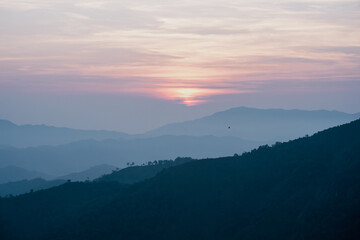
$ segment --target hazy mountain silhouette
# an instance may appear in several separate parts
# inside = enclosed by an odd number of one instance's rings
[[[93,139],[97,140],[112,139],[123,138],[128,136],[127,134],[113,131],[84,130],[79,130],[67,128],[59,127],[55,127],[43,125],[22,125],[20,126],[6,120],[0,120],[0,145],[10,145],[16,147],[26,147],[48,145],[58,145],[86,139]]]
[[[117,167],[106,164],[102,164],[90,168],[84,171],[68,174],[63,176],[57,177],[57,179],[61,179],[75,181],[82,181],[93,180],[102,176],[106,174],[110,174],[113,171],[117,169]]]
[[[351,114],[335,111],[327,111],[323,110],[317,111],[293,110],[273,109],[259,109],[243,107],[239,107],[216,113],[210,116],[190,121],[179,123],[172,123],[151,131],[146,134],[146,136],[173,135],[181,135],[200,136],[204,135],[225,136],[233,136],[255,141],[266,141],[270,142],[279,141],[284,141],[303,136],[307,134],[311,135],[316,132],[331,127],[350,122],[359,118],[360,114]]]
[[[124,185],[114,182],[68,183],[57,187],[12,198],[0,199],[0,233],[3,239],[166,239],[294,239],[360,239],[360,233],[360,119],[351,123],[323,131],[310,137],[306,137],[285,143],[279,143],[271,147],[263,146],[239,156],[193,161],[165,169],[152,178],[132,185]]]
[[[35,191],[49,188],[60,185],[68,181],[87,181],[104,176],[112,176],[111,172],[116,170],[117,168],[114,166],[102,164],[90,168],[84,171],[80,172],[73,173],[53,179],[54,177],[47,176],[47,181],[39,176],[46,176],[45,174],[41,174],[36,172],[27,171],[23,169],[14,167],[9,167],[0,169],[0,179],[5,180],[0,183],[0,196],[15,195],[23,194],[31,191]],[[6,177],[8,175],[12,178]]]
[[[0,184],[9,182],[13,181],[17,181],[26,179],[43,178],[50,179],[52,176],[39,172],[35,171],[29,171],[25,169],[19,167],[11,166],[5,166],[7,167],[0,168]]]
[[[9,145],[16,147],[30,147],[48,145],[60,145],[82,140],[91,139],[97,140],[144,137],[150,137],[166,135],[175,135],[206,136],[210,135],[219,136],[233,136],[248,140],[259,141],[274,141],[287,140],[316,132],[323,129],[340,124],[346,123],[360,117],[360,114],[351,114],[335,111],[327,111],[323,110],[317,111],[292,110],[272,109],[257,109],[253,108],[239,107],[216,113],[210,116],[190,121],[179,123],[172,123],[151,131],[145,134],[130,136],[124,133],[114,131],[82,130],[42,125],[17,125],[7,120],[0,120],[0,149],[5,148]]]
[[[24,180],[11,182],[0,184],[0,197],[2,197],[10,195],[17,195],[27,193],[32,191],[36,191],[53,187],[63,184],[67,181],[63,180],[45,180],[41,178],[37,178],[29,180]]]
[[[50,188],[63,184],[68,181],[90,181],[96,179],[96,181],[110,182],[114,181],[126,184],[139,182],[152,177],[164,169],[175,166],[194,160],[190,158],[177,158],[174,160],[164,160],[149,162],[140,166],[132,166],[120,170],[114,166],[104,164],[95,166],[87,170],[62,176],[52,180],[47,180],[40,178],[29,177],[30,180],[23,178],[19,178],[23,180],[12,181],[8,181],[0,184],[0,197],[12,195],[17,195]],[[15,167],[2,168],[1,170],[11,169],[15,169]],[[18,168],[28,173],[37,173],[35,172],[31,172]]]
[[[38,171],[57,176],[84,170],[95,165],[104,164],[116,165],[121,168],[125,167],[127,162],[140,163],[162,159],[173,159],[179,156],[187,156],[195,158],[218,157],[243,152],[264,143],[271,143],[312,133],[324,128],[349,121],[355,118],[357,114],[349,114],[333,111],[308,111],[271,109],[267,110],[255,109],[241,107],[219,112],[207,117],[192,121],[167,125],[144,135],[130,136],[122,133],[105,131],[91,131],[52,127],[41,125],[30,125],[18,126],[6,120],[0,120],[0,168],[10,165]],[[38,147],[33,147],[20,149],[8,146],[9,144],[22,147],[32,145]],[[161,134],[183,135],[181,136],[170,136]],[[252,140],[243,140],[234,138],[239,137]],[[57,145],[58,146],[38,146],[36,145]],[[79,139],[86,139],[81,141],[73,142]],[[110,138],[117,140],[103,140]],[[91,138],[95,140],[85,140]],[[150,136],[163,135],[156,137]]]
[[[138,139],[103,140],[105,141],[86,140],[58,146],[46,146],[27,148],[6,148],[0,149],[0,167],[11,165],[39,171],[53,175],[58,176],[84,170],[98,164],[106,164],[118,166],[121,168],[126,167],[126,163],[131,162],[138,164],[150,161],[165,159],[173,159],[179,156],[187,156],[195,158],[216,157],[238,153],[252,149],[260,144],[256,142],[246,141],[232,137],[224,137],[204,136],[200,137],[186,136],[161,136],[161,137]]]

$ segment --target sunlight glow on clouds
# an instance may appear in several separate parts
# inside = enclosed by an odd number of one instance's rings
[[[65,90],[72,89],[105,92],[111,91],[140,93],[177,101],[181,100],[185,105],[193,105],[208,101],[208,97],[221,94],[244,94],[238,83],[244,81],[254,81],[253,91],[262,91],[259,82],[269,82],[278,80],[324,82],[330,79],[338,81],[360,81],[360,30],[360,2],[351,0],[275,1],[257,0],[253,1],[235,0],[192,0],[176,1],[172,0],[96,1],[76,0],[32,1],[2,0],[0,4],[0,86],[13,86],[14,92],[18,87],[20,78],[35,91],[51,91],[51,87]],[[60,80],[69,76],[80,81],[71,80],[67,81]],[[35,80],[37,76],[48,76],[40,80]]]
[[[230,94],[239,93],[239,91],[236,91],[228,89],[217,89],[197,88],[193,88],[189,87],[185,88],[173,88],[169,87],[169,88],[158,89],[157,91],[159,95],[167,99],[175,100],[179,100],[188,106],[191,106],[199,104],[205,102],[205,99],[202,99],[205,97],[224,94]]]

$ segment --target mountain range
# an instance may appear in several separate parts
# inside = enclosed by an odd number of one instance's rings
[[[6,148],[0,149],[0,167],[10,166],[9,165],[46,173],[55,176],[59,176],[83,170],[99,164],[106,164],[113,165],[124,168],[128,162],[133,162],[139,164],[150,161],[168,159],[174,159],[180,156],[187,156],[196,158],[217,157],[243,152],[259,145],[259,143],[246,141],[232,137],[225,137],[203,136],[199,137],[187,136],[159,136],[161,137],[132,139],[126,140],[105,140],[101,141],[89,140],[85,140],[58,146],[47,146],[27,148]]]
[[[310,135],[320,130],[348,122],[359,118],[360,114],[350,114],[334,111],[318,111],[267,109],[259,109],[240,107],[216,113],[206,117],[187,122],[170,124],[144,134],[136,135],[128,135],[124,133],[107,131],[79,130],[38,125],[25,125],[19,126],[5,120],[0,120],[0,167],[14,166],[26,169],[30,171],[38,171],[48,175],[59,176],[82,171],[96,165],[105,164],[117,166],[121,168],[125,167],[128,162],[133,162],[138,165],[149,161],[168,159],[179,157],[205,158],[210,157],[230,156],[236,153],[240,154],[262,144],[288,140],[309,134]]]
[[[111,173],[112,172],[118,170],[118,168],[114,166],[102,164],[90,168],[86,170],[81,172],[77,172],[58,177],[51,176],[38,172],[28,171],[24,169],[15,167],[8,167],[0,169],[0,197],[11,195],[17,195],[26,193],[30,191],[35,191],[49,188],[60,185],[68,181],[90,181],[101,177]],[[141,178],[141,174],[138,178]]]
[[[216,113],[212,115],[190,121],[178,123],[172,123],[151,131],[144,135],[148,136],[175,135],[202,136],[204,135],[223,136],[229,136],[238,137],[246,140],[266,142],[285,141],[293,139],[302,136],[314,134],[316,132],[334,126],[346,123],[360,118],[360,113],[354,114],[350,114],[337,111],[331,111],[321,110],[315,111],[295,110],[273,109],[260,109],[243,107],[239,107]]]
[[[38,191],[43,189],[47,189],[53,187],[58,186],[65,183],[67,181],[58,179],[59,180],[47,180],[41,178],[37,178],[33,179],[27,180],[28,179],[0,184],[0,197],[12,196],[13,195],[18,195],[34,191]]]
[[[36,171],[30,171],[19,167],[11,166],[8,166],[0,168],[0,184],[10,182],[22,180],[27,179],[41,178],[50,179],[52,176]]]
[[[121,139],[170,135],[206,136],[210,135],[217,136],[229,136],[238,137],[242,139],[262,142],[267,141],[282,141],[314,133],[321,130],[360,118],[360,113],[350,114],[337,111],[317,110],[319,111],[295,110],[273,109],[261,109],[242,107],[238,107],[215,113],[209,116],[189,121],[176,123],[171,123],[159,128],[150,131],[144,134],[132,135],[115,131],[89,130],[80,130],[68,128],[43,125],[17,125],[7,120],[0,120],[0,145],[19,147],[32,147],[46,145],[60,145],[83,140],[90,140]]]
[[[19,147],[21,148],[28,147],[40,146],[45,145],[59,145],[82,140],[89,139],[99,140],[124,138],[128,136],[127,134],[113,131],[85,130],[80,130],[68,128],[48,126],[44,125],[17,125],[7,120],[0,120],[0,145]]]
[[[238,156],[188,161],[182,164],[163,169],[153,177],[133,184],[124,184],[114,181],[99,181],[79,183],[67,183],[60,186],[15,197],[0,199],[0,236],[4,239],[100,239],[108,240],[117,239],[267,239],[296,239],[360,239],[360,227],[360,119],[350,123],[328,129],[315,134],[284,143],[277,143],[270,146],[264,145]]]
[[[77,172],[72,173],[55,178],[57,179],[69,180],[74,181],[90,181],[110,173],[118,168],[114,166],[106,164],[101,164],[89,168],[89,169],[83,171]]]

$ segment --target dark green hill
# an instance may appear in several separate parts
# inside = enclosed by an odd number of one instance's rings
[[[16,239],[213,239],[360,239],[360,120],[338,127],[332,128],[311,136],[276,145],[272,147],[264,146],[240,156],[195,161],[163,170],[153,178],[133,185],[122,186],[113,182],[106,182],[75,184],[66,184],[60,187],[8,199],[2,199],[0,203],[0,218],[4,238],[12,235]]]
[[[0,239],[50,239],[47,235],[58,230],[59,227],[66,226],[73,221],[77,219],[85,213],[89,213],[92,211],[98,211],[99,207],[108,205],[114,198],[118,198],[126,188],[115,182],[102,183],[102,182],[93,183],[87,182],[77,182],[73,183],[68,183],[49,189],[26,194],[8,199],[0,199]]]
[[[164,160],[149,162],[145,165],[139,166],[133,166],[122,169],[103,176],[95,180],[98,181],[114,181],[126,184],[130,184],[138,182],[154,177],[158,173],[164,169],[175,166],[180,165],[194,160],[190,158],[181,158],[179,157],[174,160]]]

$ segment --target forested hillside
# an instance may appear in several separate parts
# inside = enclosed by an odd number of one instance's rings
[[[191,158],[181,158],[179,157],[174,160],[161,160],[157,161],[149,162],[140,166],[131,166],[117,171],[113,171],[111,174],[107,174],[95,180],[98,181],[115,181],[121,183],[129,184],[134,183],[153,177],[158,173],[164,169],[175,166],[183,164],[194,160]],[[134,163],[129,163],[130,166]]]
[[[351,123],[323,131],[310,137],[306,137],[285,143],[278,143],[273,146],[263,146],[239,156],[193,161],[163,170],[153,178],[131,185],[124,185],[114,182],[68,183],[59,187],[0,200],[1,229],[2,239],[275,239],[360,239],[360,119]]]

